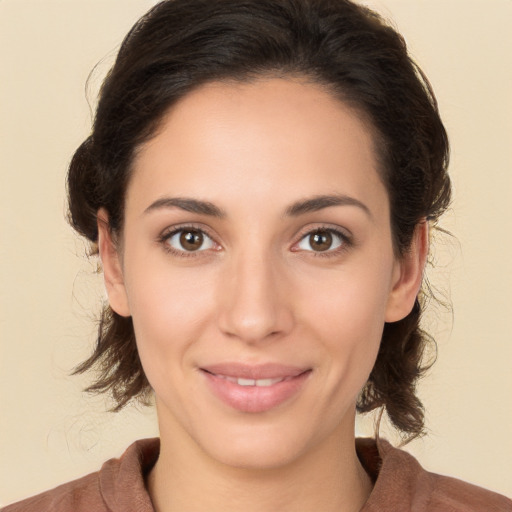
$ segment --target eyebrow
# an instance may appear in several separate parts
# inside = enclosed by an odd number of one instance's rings
[[[226,213],[212,203],[205,201],[190,198],[174,197],[165,197],[155,201],[148,207],[144,211],[145,214],[155,210],[170,208],[178,208],[188,212],[206,215],[219,218],[223,218],[226,217]]]
[[[338,206],[354,206],[360,208],[371,218],[373,217],[368,207],[363,203],[357,199],[346,195],[320,195],[310,198],[297,201],[288,207],[285,211],[286,216],[296,217],[304,214],[318,211],[329,207]],[[157,200],[144,210],[144,215],[156,210],[170,208],[178,208],[188,212],[210,216],[222,219],[226,217],[226,212],[210,202],[190,198],[180,197],[165,197]]]
[[[354,206],[363,210],[371,219],[373,217],[369,208],[363,203],[357,199],[346,195],[320,195],[307,199],[298,201],[294,203],[286,209],[286,215],[295,217],[306,213],[315,212],[329,207],[338,206]]]

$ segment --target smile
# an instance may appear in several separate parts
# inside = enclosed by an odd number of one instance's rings
[[[238,411],[248,413],[262,413],[268,411],[288,402],[299,395],[311,373],[311,369],[269,364],[270,365],[250,366],[236,364],[224,364],[201,368],[203,374],[206,378],[207,385],[210,391],[227,406]]]
[[[270,379],[271,378],[265,379],[256,379],[238,378],[221,375],[217,375],[217,377],[227,380],[227,381],[235,383],[240,386],[249,386],[268,387],[283,381],[291,379],[293,377],[286,377]]]

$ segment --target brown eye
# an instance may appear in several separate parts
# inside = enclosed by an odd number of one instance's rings
[[[315,233],[308,236],[311,238],[309,242],[311,247],[314,251],[322,252],[327,250],[331,248],[333,240],[332,234],[327,231],[319,231]]]
[[[346,237],[335,230],[327,229],[319,229],[305,235],[300,241],[298,245],[299,249],[312,252],[324,252],[336,249],[347,242]]]
[[[215,244],[209,236],[199,229],[183,228],[185,229],[178,229],[169,235],[164,237],[165,244],[169,245],[175,252],[182,253],[199,252],[214,248]]]
[[[204,237],[202,233],[198,231],[183,231],[180,236],[179,241],[180,239],[180,246],[187,251],[196,251],[202,247]]]

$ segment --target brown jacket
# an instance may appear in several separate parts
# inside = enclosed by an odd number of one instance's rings
[[[395,448],[385,441],[376,442],[371,439],[357,439],[357,450],[359,457],[365,468],[374,481],[374,489],[361,512],[431,512],[512,512],[512,501],[505,497],[465,482],[425,471],[411,454]],[[100,471],[89,475],[15,504],[2,508],[0,512],[155,512],[145,486],[145,476],[157,460],[159,449],[159,439],[147,439],[136,442],[130,446],[120,459],[111,459],[104,464]]]

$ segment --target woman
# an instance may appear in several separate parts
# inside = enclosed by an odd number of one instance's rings
[[[75,153],[69,172],[70,223],[96,247],[101,258],[110,305],[104,311],[95,353],[78,370],[101,369],[93,390],[111,392],[119,409],[134,398],[145,400],[154,391],[161,439],[134,443],[120,461],[110,461],[98,472],[5,510],[233,510],[511,510],[510,500],[473,486],[423,471],[413,458],[382,441],[354,441],[354,412],[384,407],[392,423],[407,437],[423,433],[423,411],[414,387],[423,370],[421,357],[429,337],[419,329],[421,281],[428,250],[428,231],[449,204],[448,143],[429,84],[408,58],[402,39],[374,14],[349,2],[329,0],[234,1],[163,1],[138,22],[126,38],[115,65],[104,84],[92,134]]]

